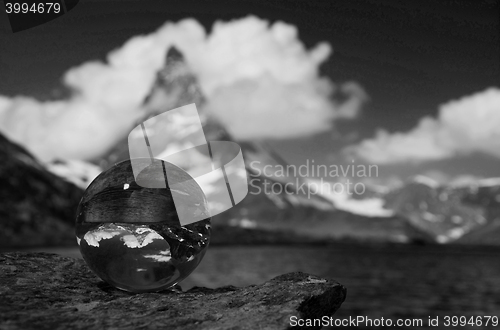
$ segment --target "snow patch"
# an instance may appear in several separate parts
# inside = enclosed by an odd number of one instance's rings
[[[74,184],[83,189],[86,189],[88,186],[102,171],[100,167],[91,163],[79,160],[73,159],[74,160],[69,160],[49,162],[44,164],[47,170],[58,176],[59,176]]]
[[[345,189],[341,192],[338,192],[331,189],[321,189],[317,191],[319,195],[333,203],[336,209],[346,211],[355,214],[370,217],[389,217],[394,216],[395,211],[383,208],[385,201],[381,198],[375,198],[377,197],[362,199],[360,200],[351,198],[347,192],[349,190]],[[308,185],[313,183],[321,187],[322,182],[311,179],[307,180]]]
[[[413,182],[422,184],[428,186],[432,188],[437,188],[439,187],[439,183],[433,179],[430,178],[422,175],[418,175],[413,178]]]
[[[247,218],[238,219],[234,218],[230,220],[229,225],[231,226],[245,228],[256,228],[257,226],[256,222]]]

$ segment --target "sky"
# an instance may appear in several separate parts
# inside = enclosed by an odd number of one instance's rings
[[[121,47],[132,36],[152,34],[167,21],[177,22],[188,17],[194,18],[211,36],[214,21],[228,21],[254,15],[258,21],[238,26],[227,25],[222,31],[257,31],[267,43],[262,45],[250,38],[239,41],[235,32],[221,32],[204,46],[209,54],[218,54],[214,49],[226,41],[244,48],[248,39],[249,49],[264,49],[259,66],[248,72],[238,72],[223,79],[205,79],[204,88],[211,93],[214,108],[221,105],[239,107],[249,90],[262,98],[266,90],[272,90],[283,99],[297,96],[289,102],[301,105],[294,116],[283,116],[290,106],[286,104],[270,103],[265,105],[277,112],[274,121],[287,117],[290,130],[260,131],[270,145],[288,161],[297,165],[313,159],[318,163],[339,164],[352,162],[380,164],[380,175],[386,178],[422,173],[442,179],[466,174],[476,176],[500,176],[500,146],[494,138],[500,139],[500,108],[497,90],[490,87],[500,87],[500,5],[495,1],[338,1],[214,1],[208,6],[199,1],[81,1],[71,12],[47,24],[14,34],[10,30],[6,16],[0,15],[0,95],[9,98],[19,95],[31,96],[41,101],[65,97],[63,78],[69,69],[94,60],[104,61],[111,50]],[[193,55],[192,63],[198,63],[200,75],[207,77],[220,76],[206,71],[207,60]],[[252,66],[218,62],[227,73]],[[336,100],[353,101],[345,107],[329,103],[327,95],[332,94]],[[279,26],[272,28],[278,20],[295,28]],[[251,108],[240,110],[251,120]],[[298,117],[301,109],[307,109],[308,116]],[[228,87],[216,92],[209,86]],[[286,131],[304,132],[295,136]],[[279,56],[291,60],[280,63]],[[227,55],[229,51],[220,53],[217,58]],[[26,105],[23,111],[35,111]],[[227,123],[236,128],[238,122]],[[270,23],[259,29],[265,20]],[[262,72],[258,78],[253,72]],[[83,105],[71,103],[74,108]]]

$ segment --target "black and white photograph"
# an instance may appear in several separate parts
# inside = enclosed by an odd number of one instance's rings
[[[0,17],[0,329],[156,329],[179,330],[406,329],[500,329],[500,1],[496,0],[91,0],[4,0]]]

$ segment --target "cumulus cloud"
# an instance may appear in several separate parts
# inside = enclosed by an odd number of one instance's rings
[[[141,117],[141,104],[155,81],[156,73],[164,64],[165,54],[169,46],[174,45],[181,49],[188,48],[203,42],[205,30],[194,20],[186,20],[176,24],[168,23],[153,34],[132,38],[121,48],[110,53],[106,63],[96,61],[83,64],[66,72],[63,78],[64,84],[73,90],[72,96],[67,100],[47,102],[40,102],[32,98],[23,96],[12,98],[0,97],[0,130],[11,139],[24,145],[40,159],[44,161],[49,161],[57,158],[86,160],[103,154],[120,139],[128,134],[134,122]]]
[[[357,84],[351,83],[337,87],[328,79],[319,77],[318,72],[319,65],[327,59],[331,52],[330,45],[321,43],[308,52],[298,38],[297,29],[293,26],[280,22],[271,25],[254,17],[242,20],[215,24],[212,35],[207,40],[205,53],[209,55],[199,62],[205,62],[199,71],[203,88],[209,96],[208,111],[220,120],[237,139],[286,138],[303,136],[330,130],[335,119],[355,117],[365,99],[364,91]],[[332,100],[332,94],[338,91],[347,95],[347,100],[339,105]]]
[[[96,247],[99,247],[99,242],[104,239],[110,239],[121,234],[123,232],[119,231],[111,231],[103,230],[101,231],[97,230],[93,230],[95,231],[90,231],[85,234],[84,239],[87,243],[88,245]],[[118,229],[122,229],[124,228],[120,228]]]
[[[188,64],[199,80],[203,92],[208,99],[206,112],[220,120],[237,139],[258,138],[287,138],[317,133],[331,128],[333,120],[340,117],[349,118],[355,117],[364,98],[364,93],[359,87],[352,84],[338,87],[318,74],[319,65],[328,58],[331,52],[330,46],[323,43],[308,51],[300,41],[295,27],[281,22],[271,24],[254,16],[229,22],[216,22],[209,36],[197,21],[188,19],[175,23],[167,23],[154,33],[133,37],[120,48],[109,53],[105,62],[96,61],[85,63],[66,72],[62,82],[72,90],[72,96],[66,100],[46,102],[40,102],[30,97],[0,98],[0,130],[13,140],[23,144],[39,158],[47,162],[56,158],[88,160],[100,156],[127,134],[134,124],[143,115],[142,102],[152,88],[158,70],[162,68],[168,48],[174,46],[182,52]],[[339,103],[332,101],[332,94],[339,91],[347,95],[347,101]]]
[[[484,91],[452,101],[440,106],[438,118],[424,117],[415,128],[405,133],[397,133],[391,134],[383,130],[379,130],[374,138],[362,141],[359,145],[345,149],[347,153],[354,154],[374,163],[384,164],[414,161],[419,162],[431,160],[438,160],[452,157],[458,155],[466,155],[479,152],[500,158],[500,88],[490,88]]]

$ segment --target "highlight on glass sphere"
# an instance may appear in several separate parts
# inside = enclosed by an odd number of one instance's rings
[[[123,161],[103,172],[90,184],[81,200],[77,211],[76,234],[81,253],[89,268],[106,282],[120,289],[132,292],[156,292],[170,288],[186,278],[199,264],[208,248],[210,237],[210,219],[206,198],[201,188],[191,176],[179,167],[162,160],[142,158]],[[197,215],[206,214],[206,219],[181,226],[173,197],[177,200],[183,200],[182,205],[190,206],[187,211]],[[168,188],[145,188],[137,184],[132,169],[132,165],[144,167],[137,179],[150,181],[149,187],[159,186]],[[168,184],[186,182],[181,185],[175,185],[175,189],[170,189]]]

